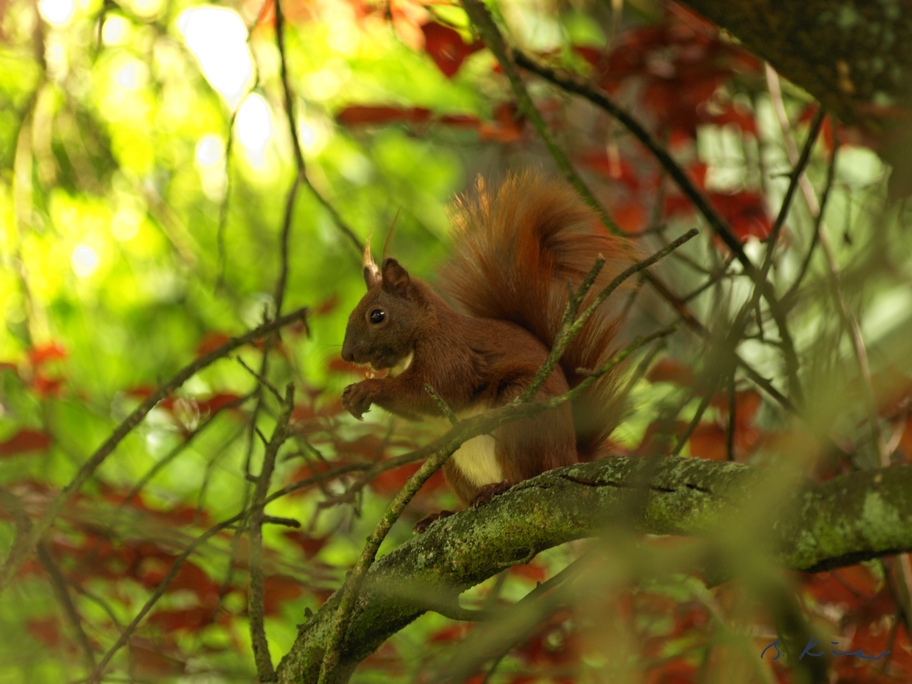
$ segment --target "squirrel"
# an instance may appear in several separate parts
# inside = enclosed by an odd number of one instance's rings
[[[592,211],[580,203],[571,188],[528,172],[510,175],[495,193],[479,178],[474,196],[459,199],[451,220],[453,236],[452,256],[439,273],[437,286],[453,305],[421,279],[413,278],[395,258],[384,258],[378,268],[367,244],[362,264],[367,291],[349,317],[342,349],[343,360],[369,366],[375,371],[389,370],[385,378],[369,378],[345,388],[342,404],[358,420],[374,404],[406,419],[441,419],[444,414],[423,386],[427,383],[460,419],[509,403],[526,389],[548,356],[560,327],[569,295],[568,283],[576,289],[601,255],[607,261],[590,292],[590,299],[621,270],[620,266],[633,257],[628,243],[603,231]],[[476,507],[517,483],[551,469],[598,458],[600,449],[622,414],[617,372],[604,375],[574,401],[530,419],[518,420],[466,441],[443,466],[446,479],[462,504]],[[535,396],[535,401],[562,395],[587,377],[577,371],[599,368],[615,354],[621,321],[603,305],[587,322]]]

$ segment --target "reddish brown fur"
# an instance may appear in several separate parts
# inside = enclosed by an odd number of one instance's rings
[[[608,260],[583,307],[621,271],[625,261],[632,261],[632,247],[601,229],[593,212],[581,204],[571,188],[527,173],[508,177],[495,196],[485,188],[483,180],[479,178],[475,200],[462,199],[452,221],[455,234],[452,262],[444,269],[440,282],[443,291],[460,304],[469,315],[510,321],[534,333],[550,350],[559,329],[568,298],[567,279],[577,288],[600,254]],[[573,406],[579,454],[582,460],[594,458],[621,415],[615,375],[610,373],[589,389]],[[575,372],[577,368],[595,369],[607,363],[616,352],[615,342],[621,321],[609,310],[611,300],[601,306],[562,356],[560,364],[571,388],[584,378]]]
[[[346,388],[342,403],[359,418],[373,403],[403,417],[442,416],[438,407],[424,389],[425,382],[457,413],[479,407],[496,407],[511,401],[527,387],[547,356],[559,327],[567,297],[566,278],[578,285],[600,253],[616,262],[626,249],[607,234],[592,232],[593,216],[565,189],[528,174],[509,178],[494,197],[479,183],[477,200],[461,202],[455,221],[454,257],[441,275],[441,288],[464,308],[465,314],[455,311],[423,281],[411,278],[395,259],[383,260],[380,283],[366,279],[372,286],[350,316],[342,354],[346,360],[371,364],[377,369],[392,367],[414,352],[412,364],[398,376],[366,380]],[[592,457],[615,423],[618,409],[612,399],[613,382],[610,377],[597,384],[573,409],[567,406],[497,429],[495,456],[505,479],[514,484],[550,469]],[[575,368],[595,368],[611,357],[617,323],[606,314],[593,318],[536,395],[539,399],[563,394],[580,380]],[[469,503],[479,492],[452,461],[445,467],[446,476],[463,503]],[[605,284],[618,269],[609,267],[598,283]],[[371,312],[383,310],[383,321],[371,323]]]

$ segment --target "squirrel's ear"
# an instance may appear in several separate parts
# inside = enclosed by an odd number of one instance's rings
[[[408,272],[400,265],[396,259],[388,258],[383,261],[382,272],[382,286],[384,290],[397,295],[403,298],[407,296],[410,279]]]

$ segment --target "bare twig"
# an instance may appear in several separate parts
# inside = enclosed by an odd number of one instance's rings
[[[568,92],[574,93],[588,100],[617,120],[642,144],[650,151],[668,174],[703,216],[709,226],[725,243],[745,266],[746,270],[754,269],[753,265],[745,253],[741,244],[728,224],[691,180],[684,169],[674,160],[661,143],[657,140],[626,110],[612,101],[607,95],[578,78],[566,73],[560,73],[556,70],[539,63],[520,51],[513,49],[513,56],[517,65],[535,74]]]
[[[540,64],[515,49],[512,53],[517,65],[540,76],[568,92],[575,93],[587,99],[623,124],[656,158],[684,193],[703,216],[709,226],[735,255],[748,275],[753,279],[768,302],[779,332],[793,393],[800,398],[800,387],[793,381],[797,376],[798,363],[790,333],[786,324],[785,315],[771,285],[760,277],[758,270],[745,252],[741,243],[726,222],[659,142],[654,139],[636,119],[604,94],[578,78],[565,74],[560,74],[555,70]],[[651,273],[646,278],[655,285],[657,280]],[[669,300],[681,311],[681,303]],[[667,288],[656,286],[661,291],[668,293]]]
[[[577,317],[576,314],[604,263],[604,259],[599,259],[579,289],[568,302],[562,327],[557,335],[548,358],[536,374],[529,386],[514,402],[525,402],[531,400],[557,365],[562,354],[595,311],[620,284],[632,275],[651,266],[698,234],[698,230],[692,229],[650,257],[632,265],[620,274],[596,296],[589,306]]]
[[[51,501],[44,515],[36,522],[28,533],[17,537],[0,571],[0,593],[6,588],[14,575],[25,561],[37,543],[76,493],[120,443],[145,417],[158,403],[198,372],[242,346],[254,340],[270,334],[292,323],[301,322],[305,324],[308,311],[305,307],[260,326],[249,332],[228,341],[189,364],[142,402],[114,431],[111,435],[80,468],[68,485]]]
[[[834,184],[836,162],[839,146],[838,137],[834,131],[834,140],[823,191],[815,218],[815,222],[810,246],[800,268],[797,276],[787,292],[782,298],[784,305],[790,308],[795,302],[794,298],[807,272],[816,247],[819,243],[819,236],[824,231],[823,224],[823,219],[830,192]],[[804,189],[804,182],[808,180],[803,176],[802,181],[802,189]],[[806,202],[808,196],[804,195]]]
[[[517,70],[512,51],[505,41],[489,12],[481,0],[462,0],[462,4],[470,19],[481,35],[486,46],[492,51],[509,81],[520,111],[526,115],[540,136],[564,176],[574,187],[586,203],[595,211],[606,228],[613,233],[623,235],[622,231],[605,208],[597,199],[573,167],[568,157],[557,143],[528,93]]]
[[[377,551],[393,525],[401,515],[405,507],[421,487],[449,458],[456,449],[448,445],[443,446],[412,475],[390,504],[369,539],[342,589],[342,596],[333,620],[320,670],[318,684],[327,684],[331,681],[340,661],[341,649],[347,632],[352,610],[365,575],[375,558]]]
[[[425,383],[424,386],[425,391],[430,395],[442,412],[452,425],[457,425],[458,419],[452,410],[446,403],[429,384]]]
[[[188,546],[173,562],[171,568],[134,618],[122,632],[116,643],[107,651],[88,679],[88,684],[95,684],[100,681],[106,667],[115,654],[127,643],[138,626],[166,591],[182,566],[198,547],[223,530],[229,528],[242,520],[247,514],[247,510],[214,526],[192,541]]]
[[[288,437],[288,426],[294,406],[294,385],[289,383],[286,389],[282,411],[276,423],[273,433],[265,450],[262,468],[257,481],[253,497],[253,511],[249,525],[250,553],[250,579],[248,595],[248,611],[251,639],[258,676],[260,682],[275,682],[275,672],[270,656],[264,624],[265,612],[262,531],[265,516],[264,511],[265,502],[279,449]]]
[[[840,271],[822,219],[822,209],[826,194],[818,205],[811,183],[807,181],[802,187],[806,201],[811,212],[815,217],[815,237],[824,254],[827,265],[831,293],[851,343],[861,377],[864,389],[872,443],[877,452],[881,467],[889,467],[889,456],[883,436],[878,423],[876,404],[868,359],[865,344],[857,320],[849,309],[842,292]],[[767,63],[766,75],[772,101],[782,130],[787,152],[791,160],[795,155],[795,145],[782,100],[778,77],[773,69]],[[818,111],[815,121],[823,116],[822,106]],[[831,175],[835,159],[835,140],[834,151],[831,161]],[[827,194],[833,178],[828,177]]]
[[[501,661],[515,645],[525,639],[555,611],[564,600],[570,583],[598,558],[597,547],[593,546],[552,577],[540,584],[521,599],[498,614],[495,620],[473,631],[437,674],[436,681],[461,682],[469,680],[485,661],[493,660],[484,682],[488,679]]]
[[[240,356],[236,357],[236,359],[241,366],[257,380],[260,384],[268,389],[273,396],[282,404],[283,399],[282,396],[274,385],[266,378],[258,373],[248,366]],[[252,394],[247,396],[252,396]]]
[[[82,626],[82,619],[73,601],[67,586],[67,582],[53,558],[44,544],[39,542],[36,548],[37,557],[42,566],[48,574],[56,598],[83,654],[88,671],[91,672],[95,666],[95,656],[93,648]]]
[[[304,171],[299,171],[294,180],[287,196],[280,239],[280,268],[273,295],[275,306],[275,316],[280,314],[284,300],[287,282],[289,265],[289,245],[294,206],[298,191],[304,176]],[[261,374],[265,377],[265,368]],[[276,7],[280,4],[276,2]],[[264,356],[268,355],[264,351]]]
[[[296,116],[294,104],[294,94],[290,85],[285,48],[285,23],[281,0],[276,0],[274,4],[276,16],[275,28],[276,32],[276,41],[280,58],[280,70],[283,89],[284,104],[291,137],[297,170],[297,177],[295,183],[295,189],[300,181],[307,185],[312,194],[330,215],[338,228],[353,246],[359,260],[365,248],[354,232],[346,223],[331,204],[317,191],[308,178],[306,172],[306,166],[297,130]]]
[[[207,420],[201,424],[188,434],[184,440],[158,461],[152,467],[134,486],[119,504],[118,509],[122,508],[130,503],[137,494],[160,472],[188,447],[194,439],[214,423],[215,418],[223,411],[239,407],[253,395],[248,394],[237,398],[221,406],[209,416]]]

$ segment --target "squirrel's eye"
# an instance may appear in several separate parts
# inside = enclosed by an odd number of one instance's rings
[[[380,309],[373,309],[369,315],[369,319],[372,324],[378,324],[384,321],[386,315],[384,311]]]

